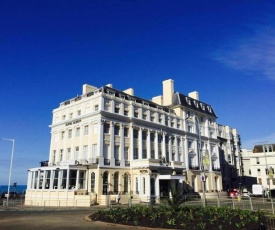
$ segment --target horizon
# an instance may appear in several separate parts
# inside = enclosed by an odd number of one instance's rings
[[[0,120],[0,138],[10,138],[15,139],[14,157],[11,182],[16,181],[20,184],[27,183],[27,169],[38,167],[40,161],[48,160],[50,145],[50,127],[52,116],[52,110],[58,107],[60,103],[82,93],[82,84],[89,84],[98,87],[111,83],[118,91],[133,87],[136,96],[149,100],[153,97],[162,94],[162,80],[173,79],[176,91],[186,95],[194,90],[199,92],[200,100],[212,106],[218,117],[217,123],[237,129],[241,137],[243,148],[252,149],[254,145],[261,143],[274,142],[275,138],[273,113],[275,93],[275,59],[273,55],[275,48],[275,3],[269,0],[265,1],[206,1],[201,0],[185,1],[176,0],[172,3],[164,0],[141,1],[93,1],[81,0],[76,2],[71,0],[51,1],[3,1],[0,8],[0,75],[1,79]],[[8,180],[11,152],[11,143],[7,141],[0,141],[0,184],[8,184]]]

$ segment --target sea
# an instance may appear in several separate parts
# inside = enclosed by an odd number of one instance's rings
[[[13,183],[10,187],[10,192],[24,193],[26,191],[27,187],[27,185],[18,185],[15,187],[14,187]],[[0,185],[0,194],[5,193],[7,193],[8,189],[8,185]]]

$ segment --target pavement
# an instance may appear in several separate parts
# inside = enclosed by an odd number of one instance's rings
[[[120,230],[129,229],[148,230],[152,228],[141,227],[137,226],[128,226],[116,224],[113,224],[95,221],[96,222],[92,221],[87,217],[97,210],[92,209],[76,210],[24,210],[6,210],[0,209],[0,230],[64,230],[62,229],[71,230],[111,230],[122,229]]]
[[[47,210],[43,211],[39,210],[32,210],[28,211],[24,210],[20,211],[8,210],[0,210],[0,230],[59,230],[63,229],[70,230],[92,230],[131,229],[147,229],[133,226],[127,226],[123,225],[106,223],[97,221],[96,222],[89,220],[88,216],[92,214],[96,210]]]

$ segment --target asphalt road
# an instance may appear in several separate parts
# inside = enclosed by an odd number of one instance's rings
[[[98,222],[87,221],[85,218],[93,212],[89,210],[72,210],[68,211],[0,211],[0,230],[59,230],[63,229],[68,230],[105,230],[128,229],[142,229],[138,227],[117,225]]]

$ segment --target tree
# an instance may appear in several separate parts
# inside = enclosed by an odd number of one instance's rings
[[[168,204],[174,211],[178,211],[181,204],[184,203],[185,200],[183,196],[183,184],[179,183],[178,186],[173,186],[170,188],[170,192],[171,196],[166,198]]]

